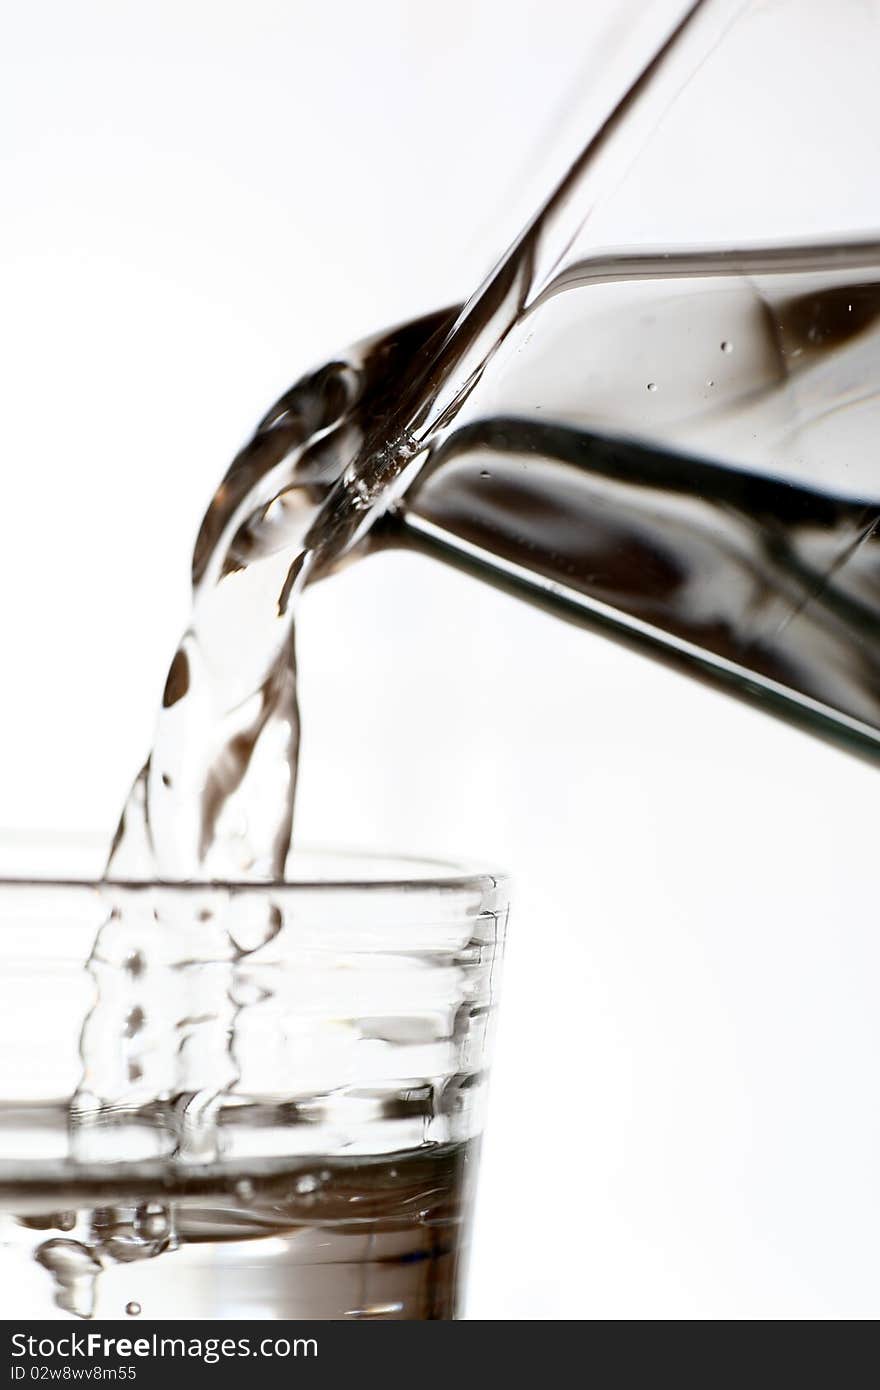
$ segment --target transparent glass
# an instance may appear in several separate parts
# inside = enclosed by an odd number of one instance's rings
[[[880,186],[875,178],[880,8],[877,0],[701,0],[649,7],[659,22],[635,26],[630,80],[603,122],[583,126],[577,156],[486,279],[463,305],[399,328],[340,357],[281,399],[237,468],[241,478],[290,445],[282,431],[305,428],[304,401],[325,403],[320,426],[289,472],[310,503],[335,478],[312,530],[312,543],[329,569],[348,548],[410,546],[675,666],[874,760],[880,756],[880,493],[873,447],[880,418]],[[573,92],[571,125],[587,99]]]
[[[356,856],[294,854],[290,882],[261,884],[110,883],[58,870],[56,878],[7,877],[0,881],[0,1261],[5,1317],[306,1318],[444,1319],[454,1317],[461,1306],[497,979],[509,900],[503,876],[438,863]],[[38,855],[43,865],[59,864],[70,848],[60,842]]]

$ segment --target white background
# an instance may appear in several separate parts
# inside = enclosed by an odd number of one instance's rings
[[[298,832],[305,839],[496,859],[517,876],[471,1291],[471,1316],[487,1318],[868,1317],[877,1313],[878,1171],[875,773],[798,733],[422,560],[396,557],[357,567],[307,605],[300,648],[306,742]],[[187,615],[189,556],[197,522],[219,475],[262,411],[304,368],[373,328],[466,294],[485,271],[563,146],[573,93],[597,115],[639,5],[520,0],[307,4],[294,0],[156,0],[152,5],[36,0],[5,10],[0,47],[0,455],[4,464],[0,511],[0,825],[109,829],[149,739],[168,659]]]

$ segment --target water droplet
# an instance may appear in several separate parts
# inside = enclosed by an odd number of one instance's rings
[[[721,351],[726,354],[730,354],[733,349],[733,343],[727,340],[723,340],[720,345]]]
[[[142,1312],[141,1304],[136,1301],[131,1301],[126,1304],[125,1311],[129,1316],[137,1316]]]
[[[647,390],[652,393],[656,391],[657,387],[656,383],[652,381],[652,382],[647,383]]]
[[[320,1186],[319,1178],[312,1174],[305,1174],[298,1179],[295,1185],[297,1193],[302,1194],[308,1194],[313,1192]]]
[[[249,1179],[242,1179],[235,1183],[234,1191],[237,1197],[243,1201],[249,1201],[253,1198],[255,1190],[254,1185]]]

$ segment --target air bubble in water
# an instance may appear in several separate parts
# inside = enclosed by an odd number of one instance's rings
[[[146,964],[143,955],[138,951],[133,951],[126,959],[124,968],[135,979],[139,978],[144,972]]]
[[[35,1260],[52,1274],[55,1284],[54,1302],[59,1308],[82,1318],[90,1318],[94,1311],[97,1278],[102,1269],[93,1251],[80,1242],[62,1239],[52,1239],[40,1245],[34,1254]]]
[[[480,471],[480,477],[483,479],[488,479],[492,476],[489,471],[485,469]]]
[[[345,1317],[360,1319],[375,1319],[392,1316],[404,1309],[403,1301],[394,1301],[362,1306],[348,1310],[344,1313]]]
[[[726,354],[730,354],[733,350],[733,343],[727,340],[723,340],[720,345],[721,351]]]
[[[233,1003],[239,1008],[254,1007],[269,997],[269,992],[253,980],[239,977],[234,980],[230,988],[230,997]]]
[[[249,1201],[253,1198],[255,1190],[254,1185],[249,1179],[242,1179],[235,1183],[234,1191],[237,1197],[243,1201]]]
[[[95,1209],[92,1218],[92,1234],[98,1256],[124,1264],[153,1259],[174,1245],[169,1210],[157,1202],[148,1202],[137,1207],[123,1206]]]
[[[129,1012],[125,1020],[124,1031],[125,1036],[130,1039],[134,1038],[138,1032],[142,1031],[146,1022],[146,1015],[141,1007],[136,1005]]]
[[[130,1316],[138,1316],[142,1310],[140,1303],[136,1301],[130,1301],[125,1308],[125,1312]]]
[[[42,1231],[53,1229],[69,1232],[75,1228],[77,1217],[75,1211],[61,1211],[43,1215],[25,1216],[18,1218],[19,1224],[30,1229]]]
[[[297,1193],[304,1195],[312,1193],[320,1186],[319,1178],[312,1174],[305,1174],[298,1179],[295,1185]]]
[[[271,942],[280,931],[283,925],[283,917],[278,907],[272,904],[264,904],[261,908],[257,903],[239,901],[229,912],[228,936],[240,955],[249,955]]]
[[[655,382],[652,381],[647,383],[647,390],[652,393],[657,390],[657,386]]]
[[[158,1203],[148,1203],[138,1208],[134,1225],[136,1235],[141,1239],[151,1241],[161,1240],[168,1236],[170,1229],[169,1213],[165,1207]]]

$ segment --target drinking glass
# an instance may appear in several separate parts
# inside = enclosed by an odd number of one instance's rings
[[[504,876],[436,862],[358,855],[296,853],[284,883],[109,882],[60,869],[51,877],[9,875],[0,881],[0,1267],[6,1318],[452,1319],[461,1309],[497,981],[509,899]],[[57,842],[36,855],[42,866],[69,859],[69,846]]]

